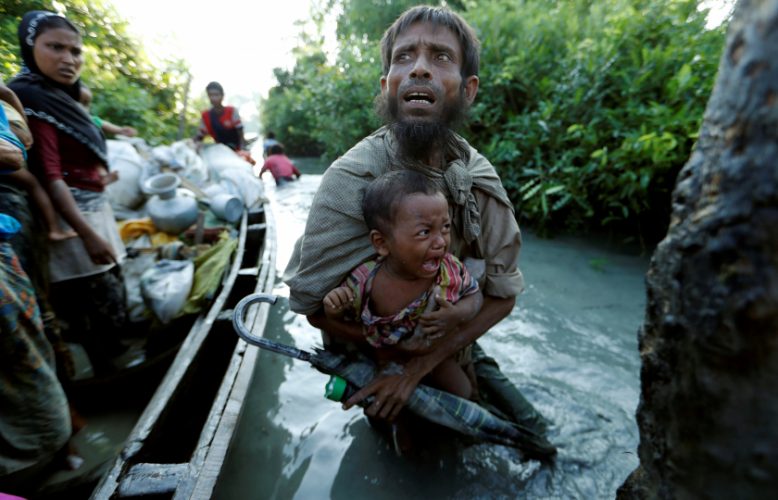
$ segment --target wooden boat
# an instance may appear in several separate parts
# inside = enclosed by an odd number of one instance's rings
[[[275,280],[275,231],[273,218],[267,206],[260,209],[245,213],[240,226],[239,245],[220,292],[210,309],[197,318],[173,362],[128,438],[122,450],[92,493],[92,498],[98,499],[135,497],[152,495],[156,498],[207,498],[214,485],[238,416],[242,395],[246,391],[258,351],[238,339],[231,328],[232,308],[245,295],[255,292],[270,293]],[[255,329],[262,329],[267,317],[267,309],[257,308],[249,313]]]
[[[174,491],[172,486],[193,488],[198,479],[210,477],[203,471],[212,470],[214,460],[225,453],[229,437],[222,439],[236,422],[238,409],[231,393],[234,386],[247,386],[257,351],[238,340],[232,329],[232,307],[245,295],[256,292],[271,292],[275,279],[275,227],[268,205],[264,203],[257,208],[244,212],[238,226],[238,244],[216,295],[207,309],[183,322],[187,329],[181,336],[184,341],[175,341],[139,366],[120,371],[110,380],[94,380],[79,384],[71,398],[87,405],[76,404],[89,426],[96,420],[116,419],[124,421],[117,425],[112,422],[114,445],[108,450],[77,449],[88,461],[76,471],[55,471],[38,485],[31,497],[48,499],[107,498],[116,498]],[[252,318],[257,329],[264,325],[266,314],[255,314]],[[124,441],[120,451],[116,444]]]

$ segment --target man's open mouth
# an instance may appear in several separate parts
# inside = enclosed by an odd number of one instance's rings
[[[403,96],[405,102],[412,103],[416,103],[435,104],[435,97],[432,92],[420,91],[415,90],[407,93]]]

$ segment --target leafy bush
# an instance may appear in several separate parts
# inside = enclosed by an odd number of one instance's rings
[[[82,29],[85,58],[82,81],[91,88],[94,96],[92,112],[104,119],[120,125],[131,125],[138,129],[140,135],[152,143],[175,141],[178,134],[179,119],[189,71],[183,61],[165,61],[162,68],[155,68],[146,56],[141,46],[127,34],[126,22],[122,21],[113,8],[98,0],[7,0],[0,4],[0,67],[4,81],[9,79],[19,71],[21,63],[17,37],[17,28],[23,14],[30,10],[49,10],[65,15]],[[197,118],[190,113],[188,123],[197,123]],[[185,132],[187,136],[195,134],[191,128]]]
[[[473,116],[472,139],[496,165],[521,216],[540,228],[612,226],[654,240],[663,234],[669,219],[670,195],[677,173],[690,155],[712,85],[724,39],[724,28],[705,29],[705,12],[699,11],[695,0],[656,0],[648,3],[631,0],[600,0],[585,2],[566,2],[498,0],[470,5],[467,15],[483,41],[481,85]]]
[[[268,98],[263,104],[261,117],[263,129],[274,131],[278,139],[283,142],[290,153],[298,155],[313,154],[332,159],[343,153],[379,125],[371,105],[379,87],[380,63],[374,61],[378,54],[378,46],[374,43],[362,49],[373,62],[363,62],[362,56],[347,50],[341,53],[339,64],[334,66],[328,65],[324,53],[319,50],[304,58],[299,58],[292,72],[276,70],[275,75],[279,84],[270,91]]]
[[[690,155],[715,75],[724,40],[724,27],[708,30],[697,0],[590,0],[570,2],[547,0],[485,0],[453,3],[476,29],[483,45],[479,92],[465,136],[495,164],[520,216],[540,230],[607,227],[654,241],[664,234],[668,222],[671,191],[678,171]],[[315,58],[302,51],[293,73],[276,73],[279,84],[270,94],[263,110],[263,127],[290,134],[283,142],[298,144],[334,159],[379,125],[370,104],[378,91],[380,59],[377,43],[387,23],[414,1],[343,0],[338,30],[340,49],[336,63],[328,64],[319,45],[313,44]]]

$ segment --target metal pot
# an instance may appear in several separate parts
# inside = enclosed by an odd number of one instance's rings
[[[198,215],[198,208],[196,199],[191,197],[177,195],[177,189],[181,182],[176,174],[168,173],[161,173],[151,177],[144,182],[144,192],[153,195],[146,205],[147,211],[154,224],[158,229],[167,233],[177,234],[183,232],[196,222]]]

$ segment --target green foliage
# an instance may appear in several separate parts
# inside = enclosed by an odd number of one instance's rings
[[[273,131],[290,154],[309,156],[321,155],[324,146],[317,141],[314,134],[315,114],[313,92],[320,77],[318,72],[326,59],[322,52],[318,51],[300,59],[292,71],[277,69],[273,72],[279,84],[271,89],[267,99],[261,103],[262,109],[262,126],[264,131]]]
[[[8,79],[19,71],[21,64],[17,35],[17,28],[23,14],[30,10],[47,10],[62,13],[82,29],[85,58],[82,80],[93,92],[92,112],[104,119],[119,125],[131,125],[138,129],[140,135],[152,143],[169,142],[177,138],[180,114],[189,71],[181,60],[164,61],[161,69],[153,66],[138,43],[128,35],[126,22],[122,21],[112,7],[99,0],[5,0],[0,7],[0,70],[4,79]],[[196,124],[196,117],[190,115],[188,122]],[[186,133],[193,136],[194,131],[190,129]]]
[[[341,0],[342,9],[337,21],[337,35],[342,47],[345,40],[351,43],[363,41],[379,42],[383,33],[402,12],[415,5],[427,3],[431,4],[436,2],[422,2],[411,0],[396,0],[392,1],[382,0]],[[453,8],[461,7],[461,2],[447,2]]]
[[[330,65],[319,41],[309,41],[309,45],[299,49],[296,64],[292,71],[276,69],[275,76],[278,84],[269,91],[268,98],[262,104],[261,122],[264,131],[272,130],[290,153],[297,155],[323,155],[331,159],[341,154],[379,125],[370,105],[379,86],[380,68],[378,49],[375,43],[365,46],[359,46],[359,50],[342,50],[337,64]]]
[[[337,67],[325,69],[314,92],[318,103],[317,109],[314,115],[314,135],[320,143],[325,145],[325,157],[334,158],[347,150],[362,138],[380,126],[380,122],[373,110],[372,104],[378,92],[380,76],[380,56],[376,43],[363,48],[363,52],[347,50],[341,52]]]
[[[655,239],[663,234],[669,217],[671,190],[678,172],[690,155],[711,89],[724,39],[724,28],[705,30],[705,13],[699,11],[695,0],[656,0],[648,3],[631,0],[606,0],[571,2],[497,0],[479,3],[466,13],[484,42],[480,91],[474,111],[473,141],[497,167],[520,214],[539,228],[604,226],[625,229],[633,235]]]
[[[607,227],[654,240],[663,235],[669,218],[670,195],[677,173],[690,155],[714,79],[724,40],[724,26],[709,31],[705,26],[705,12],[698,11],[699,0],[592,0],[569,2],[550,0],[484,0],[456,3],[482,40],[481,83],[466,136],[497,168],[520,216],[538,229]],[[388,0],[342,0],[338,26],[340,52],[334,64],[326,61],[319,40],[300,52],[293,72],[276,72],[278,84],[263,104],[263,129],[276,131],[284,143],[335,158],[379,125],[370,105],[379,89],[380,66],[379,39],[386,27],[406,7],[419,2]]]

